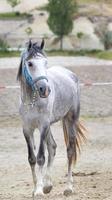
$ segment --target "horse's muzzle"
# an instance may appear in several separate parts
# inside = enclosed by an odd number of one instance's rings
[[[39,94],[41,98],[47,98],[49,95],[51,91],[50,87],[46,85],[40,85],[38,88]]]

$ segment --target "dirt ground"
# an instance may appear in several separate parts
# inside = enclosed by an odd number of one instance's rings
[[[84,122],[89,131],[87,144],[83,146],[82,153],[78,160],[77,166],[73,169],[74,179],[74,192],[71,196],[67,197],[63,196],[63,192],[66,187],[66,179],[67,165],[66,152],[61,125],[60,123],[55,124],[52,128],[53,134],[58,146],[57,151],[56,157],[54,162],[54,166],[52,172],[52,176],[54,187],[50,194],[46,195],[42,198],[36,198],[39,199],[44,199],[49,200],[49,198],[55,200],[62,200],[66,199],[71,200],[88,200],[86,199],[95,200],[112,200],[112,118],[104,118],[102,119],[89,119]],[[0,178],[0,200],[32,200],[32,192],[33,186],[31,174],[29,165],[27,159],[27,150],[24,138],[23,138],[21,126],[20,122],[18,120],[12,119],[5,120],[1,119],[0,128]],[[36,138],[39,138],[39,135],[36,131]]]
[[[54,187],[50,194],[38,199],[47,200],[51,199],[54,200],[103,200],[112,200],[112,84],[111,86],[91,87],[87,87],[81,88],[81,114],[89,133],[87,136],[88,139],[87,144],[83,145],[82,153],[79,157],[76,167],[73,169],[74,181],[74,191],[72,195],[68,197],[63,196],[63,192],[66,187],[66,180],[67,166],[66,151],[61,124],[57,123],[52,127],[52,131],[57,144],[57,152],[52,172],[52,176]],[[5,90],[1,89],[0,92],[0,200],[32,200],[33,183],[30,168],[27,159],[27,147],[22,132],[21,122],[18,116],[19,96],[19,90]],[[69,68],[77,73],[81,82],[89,81],[96,82],[112,82],[112,66],[104,64],[105,65],[87,65],[81,66],[77,62],[73,62]],[[0,72],[0,85],[16,85],[16,78],[17,68],[5,68],[1,67]],[[8,60],[0,60],[1,65],[6,66],[8,63],[12,65],[8,58]],[[36,131],[35,135],[37,143],[39,142],[39,133]],[[67,67],[69,63],[65,62],[65,67]],[[57,62],[57,58],[53,59]],[[63,62],[65,60],[60,58]]]

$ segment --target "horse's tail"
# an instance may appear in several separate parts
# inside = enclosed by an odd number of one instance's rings
[[[75,129],[77,129],[73,132],[77,134],[74,134],[74,141],[72,141],[73,143],[74,153],[73,160],[74,164],[76,163],[77,159],[78,152],[80,155],[81,151],[81,146],[83,142],[86,142],[87,138],[86,140],[86,135],[87,131],[83,124],[79,121],[75,123]],[[69,144],[69,136],[70,132],[69,134],[66,127],[66,124],[64,122],[63,120],[63,123],[64,137],[67,148]]]

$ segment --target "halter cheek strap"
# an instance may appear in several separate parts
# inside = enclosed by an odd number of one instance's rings
[[[40,80],[45,79],[48,83],[48,80],[46,76],[40,76],[36,78],[33,80],[31,75],[25,62],[22,70],[22,73],[24,77],[25,78],[27,83],[29,84],[27,85],[30,85],[33,91],[37,89],[35,86],[35,83],[39,81]]]
[[[45,79],[48,83],[48,80],[46,76],[40,76],[38,77],[33,80],[33,84],[34,84],[39,81],[43,79]]]

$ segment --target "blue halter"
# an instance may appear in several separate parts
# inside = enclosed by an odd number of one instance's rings
[[[38,89],[37,88],[35,85],[36,82],[40,80],[45,79],[48,83],[48,80],[46,76],[42,76],[38,77],[37,78],[33,80],[31,75],[25,62],[24,61],[24,65],[22,69],[22,73],[24,77],[25,78],[28,85],[31,86],[31,87],[33,91]]]

